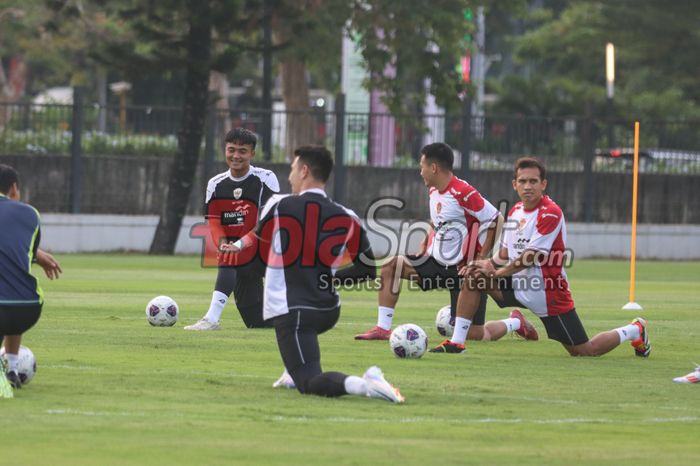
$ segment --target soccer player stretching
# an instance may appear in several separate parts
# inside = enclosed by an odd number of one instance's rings
[[[226,134],[224,142],[225,158],[230,169],[210,179],[206,190],[206,216],[214,241],[235,241],[242,237],[256,225],[262,207],[274,193],[279,192],[279,184],[276,175],[269,170],[252,166],[251,161],[255,155],[257,136],[244,128],[235,128]],[[257,260],[244,265],[219,265],[217,277],[209,309],[201,320],[183,329],[197,331],[219,330],[223,310],[232,292],[242,319],[248,328],[265,327],[262,317],[263,279],[264,267]]]
[[[321,370],[318,335],[331,329],[340,317],[340,300],[334,284],[338,279],[342,284],[376,278],[376,266],[368,238],[355,213],[329,199],[324,190],[333,166],[332,154],[322,146],[304,146],[295,150],[289,180],[293,195],[272,197],[266,206],[259,224],[254,231],[235,243],[223,246],[224,256],[246,255],[246,249],[256,246],[266,263],[263,315],[266,320],[270,318],[275,329],[279,350],[286,370],[296,387],[301,393],[332,397],[348,394],[372,397],[398,403],[405,401],[399,391],[385,380],[381,370],[375,366],[370,367],[362,377]],[[348,258],[352,260],[352,266],[337,269],[348,263]]]
[[[651,349],[648,338],[646,321],[641,318],[634,319],[632,323],[616,329],[600,333],[589,339],[576,312],[563,265],[565,261],[566,227],[561,209],[544,192],[547,186],[545,168],[541,161],[532,157],[525,157],[516,161],[512,184],[521,201],[515,204],[509,214],[500,249],[496,255],[490,259],[474,261],[460,271],[469,278],[460,292],[456,315],[468,318],[477,311],[481,291],[486,291],[501,307],[510,306],[526,307],[536,314],[544,324],[549,338],[560,342],[572,356],[601,356],[629,339],[637,356],[648,357]],[[464,340],[457,340],[453,337],[452,344],[463,344]]]
[[[433,230],[424,243],[419,254],[393,257],[383,265],[381,272],[381,286],[378,298],[378,324],[364,333],[355,336],[355,340],[389,340],[393,318],[401,289],[399,279],[414,281],[423,291],[435,289],[449,289],[452,295],[459,289],[459,265],[481,253],[488,254],[494,243],[497,222],[501,217],[496,208],[473,187],[453,174],[453,152],[450,146],[444,143],[433,143],[421,148],[420,174],[429,192],[430,213]],[[485,293],[480,300],[478,311],[468,320],[457,318],[455,324],[457,338],[465,339],[470,329],[469,339],[495,340],[501,337],[500,328],[504,321],[485,322],[486,298]],[[519,311],[515,311],[505,322],[511,331],[516,331],[527,339],[537,339],[536,330],[527,322]],[[483,245],[479,243],[479,232],[488,229]],[[491,328],[497,328],[498,334],[491,334]]]

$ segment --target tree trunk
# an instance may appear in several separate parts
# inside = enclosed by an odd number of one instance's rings
[[[198,0],[187,0],[187,6],[189,13],[189,31],[187,39],[187,60],[185,97],[178,136],[178,146],[173,166],[165,205],[162,212],[150,250],[150,254],[173,254],[192,189],[203,133],[208,101],[208,87],[210,66],[212,17],[209,3]]]
[[[290,159],[294,150],[301,145],[316,143],[313,121],[309,105],[309,91],[306,76],[306,70],[303,62],[288,59],[280,64],[283,97],[287,112],[287,122],[285,146],[287,155]]]
[[[10,66],[6,76],[2,63],[0,63],[0,102],[10,104],[15,102],[24,95],[27,78],[27,66],[22,56],[14,56],[9,60]],[[13,106],[9,105],[0,106],[0,129],[4,128],[10,119]]]
[[[280,75],[282,86],[282,95],[285,105],[287,123],[285,139],[285,152],[290,160],[293,152],[299,145],[315,143],[313,119],[311,113],[309,103],[309,90],[307,81],[305,64],[291,54],[284,54],[279,58],[280,64]],[[273,13],[271,23],[273,35],[273,44],[278,45],[288,42],[292,34],[289,23],[277,15]],[[316,11],[319,7],[320,1],[307,1],[301,6],[308,11]]]

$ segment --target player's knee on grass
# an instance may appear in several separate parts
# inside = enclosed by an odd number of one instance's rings
[[[578,357],[592,357],[599,356],[598,352],[594,348],[590,341],[582,344],[572,346],[563,344],[564,348],[568,351],[571,356]]]
[[[490,340],[490,338],[485,338],[490,335],[487,330],[483,326],[479,325],[472,325],[469,329],[467,337],[468,340],[473,340],[477,341],[486,340]]]
[[[338,397],[346,394],[344,381],[347,376],[345,374],[337,372],[325,372],[318,375],[309,380],[305,389],[302,393],[311,394],[328,397]]]

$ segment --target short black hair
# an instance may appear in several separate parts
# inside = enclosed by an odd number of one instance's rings
[[[326,147],[318,145],[308,145],[298,147],[293,154],[295,157],[299,157],[300,162],[306,165],[310,168],[311,174],[314,179],[323,183],[326,183],[330,176],[334,163],[332,154]]]
[[[453,171],[454,156],[452,148],[448,144],[439,142],[426,145],[421,149],[421,153],[428,160],[436,163],[444,170]]]
[[[529,156],[519,158],[515,163],[513,179],[517,179],[517,174],[519,169],[528,168],[538,168],[540,173],[540,180],[546,180],[546,171],[544,163],[539,159],[535,157]]]
[[[224,139],[224,146],[228,143],[237,143],[243,145],[251,145],[253,150],[256,148],[257,136],[251,131],[241,127],[229,130]]]
[[[19,178],[18,173],[15,169],[8,165],[0,164],[0,193],[5,194],[9,192],[12,185],[16,183],[19,184]]]

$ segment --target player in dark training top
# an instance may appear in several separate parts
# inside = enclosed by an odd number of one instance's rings
[[[250,231],[257,223],[260,210],[274,193],[279,192],[279,184],[276,176],[272,171],[252,166],[251,161],[255,154],[257,138],[253,133],[242,128],[237,128],[228,132],[224,140],[225,158],[230,169],[213,177],[208,183],[205,202],[205,212],[210,231],[217,246],[223,242],[236,241]],[[219,322],[224,308],[232,292],[237,306],[246,327],[253,328],[266,326],[262,318],[263,286],[264,267],[260,261],[253,261],[246,264],[219,265],[217,278],[209,309],[204,317],[193,325],[185,326],[185,330],[216,330],[220,328]]]
[[[20,202],[19,175],[12,167],[0,164],[0,340],[6,353],[7,365],[0,357],[0,398],[13,396],[12,388],[20,388],[24,382],[19,370],[19,351],[23,334],[36,324],[40,317],[44,300],[42,291],[36,278],[32,275],[31,264],[36,263],[42,267],[49,279],[57,278],[62,271],[60,266],[53,256],[39,249],[40,235],[40,219],[38,211],[31,206]]]
[[[382,371],[373,365],[360,377],[321,370],[318,335],[331,329],[337,323],[340,313],[340,299],[335,288],[336,281],[345,284],[376,278],[376,264],[366,233],[355,213],[329,199],[324,190],[333,166],[332,156],[326,148],[319,146],[304,146],[295,150],[289,178],[293,195],[272,197],[266,206],[256,229],[237,242],[223,247],[225,257],[252,257],[251,250],[266,262],[264,317],[272,322],[275,329],[280,353],[286,370],[280,380],[287,386],[295,386],[301,393],[332,397],[350,394],[382,399],[399,403],[404,400],[399,391],[384,379]]]

